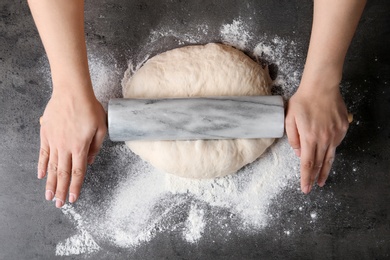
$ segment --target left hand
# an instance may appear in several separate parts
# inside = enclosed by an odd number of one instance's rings
[[[67,195],[69,195],[69,202],[73,203],[78,199],[85,175],[87,164],[92,164],[96,155],[98,152],[105,137],[107,129],[106,122],[106,114],[101,104],[97,101],[92,92],[91,94],[83,96],[82,91],[75,93],[69,91],[57,93],[58,89],[57,85],[41,119],[41,128],[40,132],[41,140],[41,145],[38,163],[38,178],[41,179],[47,174],[46,189],[45,195],[47,200],[52,200],[55,195],[56,200],[55,205],[59,208],[63,206],[66,200]]]
[[[301,189],[306,195],[310,192],[316,180],[320,187],[324,186],[329,174],[335,155],[336,148],[344,138],[349,126],[348,119],[348,113],[340,92],[338,85],[331,87],[312,83],[302,82],[299,88],[289,101],[287,110],[286,121],[286,130],[289,142],[298,157],[300,157],[301,163],[300,169],[301,173]],[[326,80],[322,80],[321,82],[326,82]]]

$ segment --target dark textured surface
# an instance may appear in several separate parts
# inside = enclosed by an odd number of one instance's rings
[[[151,259],[390,259],[390,161],[390,125],[389,121],[390,103],[390,54],[389,50],[390,22],[390,4],[384,0],[372,0],[368,4],[347,57],[344,72],[344,94],[348,107],[356,117],[343,143],[338,150],[338,157],[334,167],[335,172],[324,189],[315,189],[308,197],[295,190],[287,190],[278,195],[271,207],[275,217],[270,225],[258,235],[233,235],[229,241],[211,243],[207,234],[199,244],[187,244],[174,234],[166,232],[158,235],[150,242],[129,253],[108,246],[91,258],[96,259],[116,258]],[[44,182],[36,180],[36,165],[39,141],[39,118],[50,95],[50,84],[43,77],[42,68],[47,67],[42,46],[25,1],[0,1],[0,245],[0,259],[53,259],[56,244],[74,234],[74,227],[68,218],[43,199]],[[117,61],[119,69],[126,70],[128,57],[143,57],[142,49],[151,29],[156,29],[162,24],[170,24],[176,31],[194,30],[194,24],[205,23],[209,25],[209,34],[198,43],[220,41],[219,29],[222,24],[231,22],[234,18],[241,17],[249,24],[254,34],[277,35],[295,40],[298,44],[300,54],[305,55],[311,24],[311,1],[179,1],[148,1],[90,0],[86,6],[86,26],[88,47],[96,53],[108,52]],[[89,169],[88,182],[95,182],[92,186],[93,194],[110,193],[107,183],[114,185],[119,181],[114,175],[108,178],[106,172],[114,172],[119,165],[108,151],[114,144],[107,142],[96,164]],[[175,47],[174,40],[167,38],[154,48],[156,53]],[[314,222],[310,221],[310,210],[315,210],[320,213],[321,218]],[[292,206],[301,203],[306,205],[307,214],[298,211]],[[294,230],[290,236],[284,236],[284,230]],[[253,19],[246,19],[248,13]]]

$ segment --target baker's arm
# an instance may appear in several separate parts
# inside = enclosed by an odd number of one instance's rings
[[[308,53],[304,70],[300,85],[297,91],[289,101],[286,118],[286,130],[290,144],[300,158],[301,162],[301,188],[304,193],[309,193],[315,181],[322,187],[325,183],[335,156],[336,147],[340,144],[344,137],[348,128],[348,115],[346,107],[339,90],[339,84],[341,80],[343,65],[346,53],[355,31],[365,5],[366,0],[314,0],[314,13],[312,31]]]
[[[46,191],[45,196],[47,200],[51,200],[55,195],[57,207],[62,207],[68,194],[70,202],[75,202],[78,198],[85,174],[87,162],[92,163],[95,156],[99,150],[106,133],[106,115],[104,109],[95,97],[90,79],[84,33],[84,0],[28,0],[29,6],[49,60],[52,75],[53,87],[53,92],[41,119],[41,129],[40,134],[41,140],[38,167],[38,178],[43,178],[47,171]]]

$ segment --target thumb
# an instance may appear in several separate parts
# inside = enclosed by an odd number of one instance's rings
[[[88,159],[87,163],[89,164],[93,164],[94,161],[96,156],[98,153],[104,140],[106,134],[106,130],[104,129],[99,128],[96,133],[91,142],[88,154]]]
[[[285,122],[286,127],[286,131],[288,139],[290,145],[294,150],[295,154],[299,157],[300,157],[301,151],[300,139],[299,134],[297,127],[296,120],[295,122],[295,117],[291,116],[287,116]]]

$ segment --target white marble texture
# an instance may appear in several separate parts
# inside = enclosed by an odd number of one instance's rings
[[[113,99],[109,101],[108,114],[109,136],[112,141],[151,140],[182,140],[205,139],[263,138],[278,138],[284,135],[284,103],[280,96],[238,96],[232,97],[180,98],[166,99]]]

